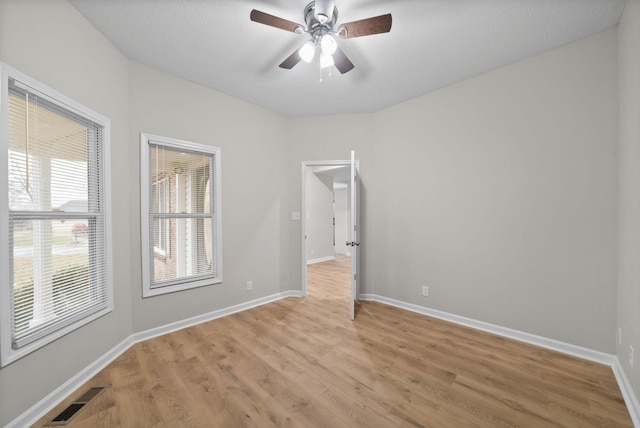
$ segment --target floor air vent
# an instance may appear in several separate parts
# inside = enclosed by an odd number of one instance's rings
[[[102,386],[100,387],[93,387],[91,388],[66,408],[59,414],[46,424],[46,426],[56,426],[68,424],[79,412],[83,408],[92,400],[102,393],[107,386]]]

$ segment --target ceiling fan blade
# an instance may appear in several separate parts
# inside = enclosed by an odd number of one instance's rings
[[[272,15],[266,13],[258,10],[253,9],[250,14],[251,21],[257,22],[266,25],[292,32],[296,33],[299,32],[303,32],[304,28],[303,26],[294,22]]]
[[[299,49],[297,49],[279,65],[280,68],[287,69],[292,69],[297,63],[301,61],[301,58],[299,54]]]
[[[343,74],[353,69],[354,65],[344,53],[340,48],[337,48],[333,55],[334,65],[342,75]]]
[[[392,24],[392,18],[391,14],[387,14],[346,23],[341,25],[337,33],[344,38],[352,38],[388,32],[390,31]]]

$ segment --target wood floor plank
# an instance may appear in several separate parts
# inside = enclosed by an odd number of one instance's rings
[[[88,387],[109,384],[109,388],[81,411],[69,426],[74,427],[333,427],[632,427],[632,422],[610,367],[374,302],[359,302],[355,322],[349,319],[350,261],[344,256],[332,261],[308,266],[308,297],[288,298],[135,344],[33,426],[41,427]]]

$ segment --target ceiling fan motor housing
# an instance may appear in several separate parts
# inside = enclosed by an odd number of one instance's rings
[[[307,28],[307,32],[315,38],[325,34],[334,32],[333,29],[338,17],[338,12],[337,7],[333,6],[333,12],[331,18],[325,22],[321,22],[316,16],[315,10],[316,6],[316,2],[312,1],[304,8],[304,17]]]

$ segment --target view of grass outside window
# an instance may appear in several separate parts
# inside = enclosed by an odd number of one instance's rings
[[[89,300],[88,272],[89,274],[88,239],[86,231],[79,235],[72,232],[75,225],[80,224],[86,227],[88,220],[84,218],[84,223],[73,223],[76,219],[67,220],[63,219],[44,225],[45,220],[34,220],[25,222],[22,230],[13,229],[13,240],[14,316],[15,335],[19,336],[33,325],[38,316],[47,316],[38,312],[38,310],[47,310],[43,307],[36,307],[36,297],[34,293],[34,273],[39,273],[40,269],[34,266],[34,262],[39,263],[38,257],[34,256],[34,230],[51,229],[50,237],[44,238],[51,243],[51,291],[50,297],[54,313],[64,313],[87,304]],[[43,292],[40,297],[45,297]]]

